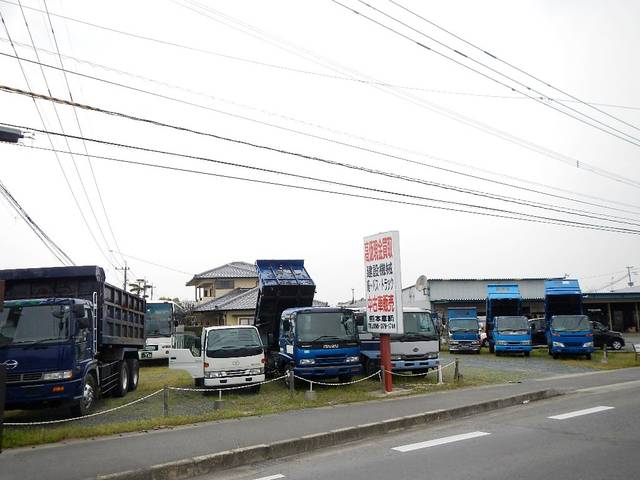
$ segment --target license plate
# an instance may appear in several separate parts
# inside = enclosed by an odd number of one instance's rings
[[[150,352],[141,352],[141,359],[151,359],[152,357],[152,353]]]

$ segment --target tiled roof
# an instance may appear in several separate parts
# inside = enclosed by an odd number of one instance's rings
[[[254,288],[248,289],[245,288],[235,289],[228,293],[222,296],[202,304],[195,308],[195,312],[221,311],[242,310],[255,310],[257,302],[258,292],[258,287]]]
[[[255,265],[245,262],[232,262],[201,273],[195,275],[186,285],[189,286],[196,285],[197,281],[205,279],[232,278],[257,278],[257,274]]]

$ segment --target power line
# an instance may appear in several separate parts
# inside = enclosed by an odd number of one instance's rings
[[[140,258],[132,255],[126,254],[120,251],[118,251],[119,254],[125,257],[139,261],[145,263],[159,267],[165,269],[178,273],[188,275],[194,275],[194,272],[188,272],[171,267]],[[145,164],[151,166],[151,164]]]
[[[458,187],[454,185],[449,185],[372,169],[291,151],[216,134],[170,124],[97,107],[90,106],[48,96],[0,85],[0,90],[4,90],[9,92],[52,101],[67,105],[72,104],[80,108],[141,122],[216,139],[273,152],[297,157],[341,167],[358,170],[395,179],[418,183],[442,189],[484,197],[552,211],[612,222],[638,226],[638,223],[602,217],[591,212],[580,211],[578,213],[573,209],[560,209],[554,206],[537,202],[527,201],[512,197],[507,197],[480,191]],[[476,206],[476,208],[490,208]]]
[[[76,265],[73,261],[44,231],[31,217],[9,191],[4,184],[0,180],[0,193],[34,233],[43,244],[56,258],[61,264],[66,266],[71,265]]]
[[[521,147],[569,165],[614,181],[638,188],[640,188],[640,182],[635,182],[615,173],[599,168],[566,155],[561,154],[550,149],[525,140],[461,114],[418,97],[406,94],[400,94],[390,86],[386,87],[380,86],[385,82],[377,82],[369,78],[362,83],[367,83],[381,90],[398,98],[461,123],[515,144]],[[50,14],[69,21],[136,38],[207,54],[219,55],[218,53],[137,34],[131,33],[62,15]],[[347,67],[340,66],[336,68],[326,64],[331,62],[323,58],[321,62],[308,57],[309,55],[319,57],[306,49],[304,56],[272,42],[268,42],[277,47],[327,68],[335,72],[344,71]],[[268,41],[212,17],[192,8],[178,3],[182,7],[187,8],[201,15],[239,30],[263,41]],[[251,28],[264,36],[268,35],[244,22],[245,28]],[[205,6],[199,6],[219,15],[223,14]],[[5,3],[15,5],[14,3],[6,0],[0,0]],[[361,77],[367,77],[359,72],[354,72]],[[32,10],[44,13],[44,11],[32,8]],[[351,77],[348,78],[355,80],[362,80]],[[588,195],[582,195],[586,197],[595,198]]]
[[[79,180],[81,187],[99,231],[108,249],[108,243],[96,215],[76,162],[74,157],[71,156],[72,163]],[[65,173],[64,173],[68,186],[72,193],[78,209],[81,214],[82,218],[94,241],[99,250],[104,257],[111,265],[115,267],[114,263],[107,255],[100,245],[91,228],[86,218],[78,200]],[[41,62],[38,54],[28,21],[20,0],[17,1],[25,24],[32,47],[38,61]],[[56,103],[52,101],[52,103],[56,119],[61,130],[64,134],[64,129],[61,118],[58,111]],[[52,96],[51,90],[45,72],[41,65],[40,70],[47,90],[50,96]],[[63,138],[67,144],[67,149],[70,150],[70,146],[66,137]],[[8,29],[5,28],[8,36],[9,34]],[[27,81],[26,73],[25,75],[25,81]],[[60,162],[60,168],[62,168],[62,163]]]
[[[207,157],[163,150],[90,138],[85,138],[86,141],[122,148],[145,152],[185,158],[245,169],[262,173],[276,174],[306,180],[371,192],[422,200],[484,210],[494,212],[499,212],[506,215],[500,215],[493,213],[479,212],[455,208],[420,204],[416,205],[431,208],[452,211],[528,221],[538,223],[548,223],[595,230],[601,230],[619,233],[640,234],[640,230],[614,226],[572,221],[560,218],[547,217],[502,209],[433,198],[392,191],[335,181],[327,179],[249,165],[219,160]],[[42,133],[47,131],[22,125],[16,125],[1,121],[0,123],[10,126]],[[48,134],[80,140],[78,136],[49,131]],[[94,155],[94,158],[100,158],[129,163],[148,165],[137,162],[119,160],[109,157]],[[213,174],[211,175],[237,179],[246,177],[235,177]],[[28,147],[43,150],[49,149],[41,147]],[[195,172],[187,169],[178,169],[193,173]],[[307,187],[298,187],[302,189],[310,189]],[[157,166],[162,169],[167,166]],[[174,167],[166,167],[170,169],[177,169]],[[516,215],[519,217],[507,216],[507,215]],[[73,152],[79,155],[84,154]]]
[[[400,93],[393,89],[389,90],[377,85],[371,85],[376,88],[395,97],[453,120],[492,135],[529,150],[575,167],[636,188],[640,188],[640,181],[633,181],[625,177],[589,164],[526,140],[449,109],[404,92]],[[238,27],[225,22],[200,11],[172,0],[174,3],[236,30],[240,31],[252,37],[270,44],[287,52],[318,64],[333,71],[339,72],[350,71],[357,76],[368,78],[364,74],[348,67],[342,66],[324,58],[307,49],[302,48],[277,38],[273,41],[263,37],[274,37],[253,26],[217,11],[209,7],[190,0],[191,5],[199,5],[203,9],[228,19],[242,26]],[[277,42],[293,45],[293,48],[304,53],[299,53],[291,48],[280,45]],[[248,32],[242,28],[251,30],[257,34]]]
[[[108,228],[110,232],[117,250],[120,249],[115,235],[112,226],[102,195],[91,160],[87,147],[86,142],[83,141],[84,150],[87,155],[87,162],[90,168],[90,172],[93,179],[96,190]],[[60,62],[61,68],[67,88],[70,100],[73,101],[73,97],[67,75],[64,66],[63,60],[60,54],[59,46],[47,4],[46,0],[43,0],[48,21],[53,38],[58,58]],[[75,106],[72,108],[80,136],[84,136],[77,111]],[[94,215],[96,222],[98,222],[98,218]],[[126,276],[126,270],[124,270],[125,278]]]
[[[452,62],[504,87],[510,90],[515,91],[543,105],[567,116],[640,148],[640,139],[578,110],[565,105],[563,107],[590,120],[578,117],[526,92],[530,90],[543,97],[543,93],[477,60],[434,38],[362,0],[356,1],[409,29],[466,59],[523,87],[524,91],[506,83],[505,82],[468,65],[446,54],[426,45],[395,29],[366,15],[359,11],[336,0],[330,1],[409,41]],[[589,121],[597,123],[605,127],[601,127]]]
[[[504,60],[454,33],[444,28],[432,21],[422,16],[393,0],[387,0],[391,3],[426,22],[431,25],[461,41],[493,59],[541,83],[566,96],[570,97],[571,101],[583,104],[607,116],[631,127],[637,130],[640,130],[638,127],[595,107],[596,103],[586,102],[573,95],[563,90],[556,87],[534,75],[529,73],[513,64]]]
[[[468,173],[418,161],[341,141],[263,121],[254,118],[236,114],[170,96],[93,76],[69,70],[48,64],[27,59],[21,60],[49,68],[119,87],[199,108],[283,130],[352,148],[414,164],[450,173],[514,188],[534,193],[584,204],[630,213],[638,213],[618,208],[580,200],[507,183]],[[176,88],[194,94],[221,101],[282,118],[361,140],[378,144],[400,150],[407,150],[393,145],[344,132],[294,118],[278,114],[235,102],[229,101],[198,92],[120,71],[115,71],[171,88]],[[425,157],[456,164],[457,162],[418,152],[408,151]],[[537,183],[514,177],[505,176],[522,182],[535,184]],[[537,184],[546,188],[558,189],[558,188],[542,184]],[[0,52],[1,55],[13,58],[18,58],[8,54]],[[599,199],[605,201],[619,204],[623,203],[611,200]],[[493,172],[485,171],[490,174],[504,176]],[[576,192],[568,192],[575,194],[581,195]],[[109,67],[99,66],[108,69]],[[472,168],[464,164],[468,168]],[[557,189],[561,191],[567,190]]]

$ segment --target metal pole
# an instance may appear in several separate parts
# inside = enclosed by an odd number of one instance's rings
[[[290,395],[293,396],[295,392],[295,386],[294,367],[294,363],[292,362],[290,363],[289,374],[289,387]]]
[[[437,372],[438,378],[438,384],[443,384],[443,376],[442,365],[440,364],[439,363]]]
[[[393,384],[392,386],[391,363],[391,355],[390,334],[380,334],[380,342],[381,362],[380,362],[382,371],[384,390],[387,394],[388,393],[392,392]]]
[[[168,385],[164,385],[163,390],[163,413],[164,417],[168,417],[169,415],[169,390]]]
[[[603,357],[601,361],[601,363],[605,364],[608,363],[608,359],[607,346],[605,342],[603,345]]]
[[[456,356],[455,360],[454,375],[454,380],[457,382],[459,382],[459,375],[460,377],[459,370],[459,360]]]

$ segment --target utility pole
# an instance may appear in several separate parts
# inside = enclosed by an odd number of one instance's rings
[[[127,288],[127,271],[131,269],[127,266],[126,260],[125,259],[124,266],[125,267],[116,267],[115,270],[124,272],[124,279],[123,288],[126,292]]]
[[[628,276],[629,280],[628,285],[629,287],[633,287],[634,286],[634,282],[632,281],[631,274],[631,269],[635,267],[631,266],[627,266],[624,268],[626,268],[628,272]]]

